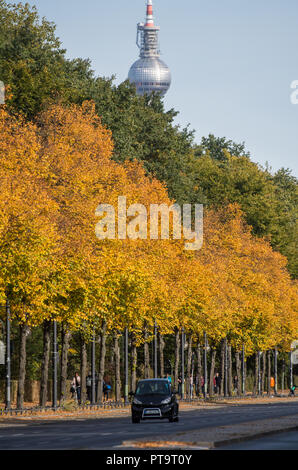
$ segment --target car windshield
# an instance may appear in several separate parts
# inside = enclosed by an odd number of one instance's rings
[[[142,396],[143,395],[153,394],[168,395],[170,394],[170,387],[168,382],[166,381],[146,381],[142,382],[139,382],[136,392],[136,395]]]

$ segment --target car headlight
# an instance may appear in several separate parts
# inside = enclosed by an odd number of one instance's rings
[[[134,398],[133,403],[134,404],[140,405],[143,403],[141,401],[136,398]]]
[[[171,401],[171,397],[169,397],[165,399],[160,403],[163,404],[169,404]]]

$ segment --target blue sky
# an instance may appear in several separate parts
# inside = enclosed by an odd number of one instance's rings
[[[163,59],[172,70],[172,86],[165,99],[166,108],[174,108],[180,112],[175,121],[183,127],[189,124],[196,132],[196,141],[210,133],[220,137],[224,136],[237,142],[245,142],[253,160],[263,165],[268,162],[274,171],[283,166],[291,168],[294,174],[298,176],[298,106],[291,103],[291,83],[298,78],[298,0],[154,0],[155,22],[161,27],[160,44]],[[69,58],[88,56],[97,75],[108,77],[115,74],[117,84],[126,79],[130,65],[137,59],[138,53],[135,43],[136,23],[145,19],[145,0],[58,0],[29,0],[30,5],[36,5],[41,15],[57,24],[57,31]]]

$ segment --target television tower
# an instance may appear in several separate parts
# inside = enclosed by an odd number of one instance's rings
[[[129,81],[135,85],[138,96],[139,95],[149,94],[153,92],[159,93],[160,95],[164,96],[168,90],[171,84],[171,74],[167,65],[160,59],[160,55],[158,39],[158,33],[160,28],[154,24],[153,9],[152,0],[147,0],[146,22],[137,24],[137,39],[136,43],[140,51],[140,58],[131,66],[128,77]]]

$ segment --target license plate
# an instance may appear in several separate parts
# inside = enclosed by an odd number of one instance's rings
[[[158,409],[147,409],[149,410],[144,410],[144,415],[160,415],[160,410]]]

